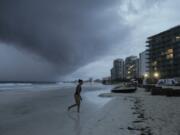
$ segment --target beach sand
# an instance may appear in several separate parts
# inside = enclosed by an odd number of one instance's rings
[[[152,104],[150,95],[144,92],[140,89],[138,93],[132,94],[119,94],[115,95],[109,94],[110,92],[111,86],[105,86],[98,84],[85,84],[83,87],[82,96],[83,100],[82,101],[80,113],[77,113],[77,109],[75,108],[67,112],[67,107],[73,103],[74,103],[73,95],[74,93],[75,85],[67,86],[50,86],[46,87],[42,85],[37,87],[25,88],[13,90],[5,90],[0,92],[0,135],[69,135],[138,135],[145,134],[149,135],[153,133],[155,134],[160,132],[158,128],[154,128],[150,116],[158,114],[159,117],[159,112],[157,111],[153,113],[154,106]],[[104,93],[109,93],[104,96],[98,96]],[[180,131],[173,131],[174,135]],[[157,121],[156,124],[163,124]],[[157,97],[155,97],[154,101],[157,101]],[[176,115],[180,115],[177,112]],[[177,121],[174,123],[177,124]]]

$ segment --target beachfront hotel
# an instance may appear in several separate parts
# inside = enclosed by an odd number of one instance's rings
[[[125,78],[128,79],[133,79],[138,78],[139,64],[139,60],[137,56],[130,56],[126,58],[125,61]]]
[[[113,63],[113,68],[111,70],[111,78],[112,80],[116,80],[120,79],[118,80],[124,79],[124,60],[119,58],[119,59],[114,60]]]
[[[149,57],[149,72],[150,76],[154,77],[163,78],[180,78],[180,26],[177,26],[162,32],[158,34],[148,37],[147,41],[147,45],[148,49],[147,49]]]

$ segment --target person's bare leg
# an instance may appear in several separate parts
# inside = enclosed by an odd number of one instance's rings
[[[78,98],[77,101],[77,111],[79,114],[80,110],[80,98]]]
[[[74,104],[68,107],[68,111],[72,108],[78,105],[76,104]]]
[[[77,107],[77,112],[81,111],[80,110],[80,97],[77,95],[75,95],[75,100]]]
[[[77,111],[79,114],[80,110],[80,105],[81,104],[77,105]]]
[[[74,95],[75,102],[76,103],[68,107],[68,111],[72,108],[78,105],[78,99],[76,95]]]

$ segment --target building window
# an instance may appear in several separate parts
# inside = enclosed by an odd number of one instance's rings
[[[176,41],[180,41],[180,36],[176,36]]]
[[[154,66],[158,65],[157,64],[157,61],[155,61],[151,64]]]
[[[167,50],[167,54],[173,54],[173,49],[171,48]]]
[[[165,55],[165,53],[163,52],[161,52],[161,56]]]
[[[165,57],[168,59],[173,59],[173,54],[169,54]]]
[[[166,55],[167,53],[166,57],[168,60],[171,59],[173,59],[173,49],[171,48],[169,49],[167,49]]]

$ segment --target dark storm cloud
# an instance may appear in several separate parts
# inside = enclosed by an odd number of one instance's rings
[[[1,57],[0,74],[3,72],[4,76],[8,79],[7,72],[11,71],[10,77],[11,79],[13,73],[17,73],[21,74],[22,70],[24,75],[21,76],[21,80],[27,79],[28,77],[33,81],[35,77],[38,80],[51,78],[54,76],[63,75],[73,72],[77,69],[86,65],[96,60],[100,57],[118,55],[118,57],[129,55],[132,51],[136,53],[139,48],[140,50],[139,44],[144,44],[144,38],[142,42],[135,42],[139,39],[138,35],[145,35],[148,33],[143,30],[144,26],[150,27],[155,15],[159,15],[157,11],[152,7],[158,7],[162,0],[104,0],[28,0],[0,0],[0,43],[3,42],[7,47],[4,47],[5,53],[7,57],[13,57],[13,60],[7,61],[7,58]],[[8,47],[15,48],[18,55],[11,55],[12,50],[8,52]],[[31,59],[31,56],[38,56],[42,61]],[[5,66],[13,67],[13,65],[17,68],[11,68],[7,71]],[[35,73],[31,71],[31,67],[35,71],[40,71]],[[21,59],[24,55],[26,58]],[[16,62],[16,60],[20,61],[22,62]],[[158,22],[153,25],[159,24]],[[9,61],[10,65],[7,64]],[[149,31],[151,31],[152,26]],[[0,44],[0,49],[2,48]]]
[[[87,63],[92,61],[106,52],[110,48],[115,44],[119,43],[124,37],[128,32],[128,28],[123,23],[122,19],[118,14],[117,10],[120,4],[121,4],[119,0],[76,0],[78,1],[70,0],[0,0],[0,39],[4,42],[9,42],[13,45],[27,50],[32,53],[39,55],[57,67],[61,73],[68,73]]]
[[[0,43],[0,81],[54,81],[59,79],[59,75],[56,69],[56,68],[49,63],[45,60],[44,60],[40,57],[33,54],[28,54],[25,52],[15,48],[16,47],[11,46],[7,46],[7,44]]]

